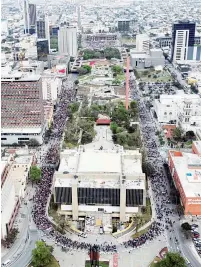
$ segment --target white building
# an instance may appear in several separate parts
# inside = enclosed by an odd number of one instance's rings
[[[1,35],[4,35],[6,38],[9,34],[8,25],[8,21],[5,19],[1,19]]]
[[[110,214],[111,217],[120,217],[120,221],[124,222],[129,220],[129,218],[139,211],[139,207],[146,205],[146,186],[145,175],[142,171],[141,166],[141,159],[142,157],[138,150],[130,151],[124,151],[122,147],[119,146],[112,150],[105,150],[87,149],[83,146],[80,146],[78,150],[65,150],[61,155],[61,160],[59,170],[55,173],[54,180],[54,192],[55,202],[59,204],[61,209],[61,213],[63,214],[72,216],[74,220],[77,220],[79,216],[85,216],[91,212],[100,212]]]
[[[19,209],[21,202],[25,195],[25,190],[29,172],[31,166],[33,161],[33,155],[27,153],[27,151],[23,151],[21,150],[12,155],[12,156],[8,155],[8,157],[4,156],[1,160],[1,185],[2,189],[1,194],[1,238],[5,238],[10,230],[11,230]],[[13,157],[16,155],[18,157]]]
[[[176,95],[161,95],[159,100],[156,99],[154,102],[154,109],[156,113],[158,122],[161,123],[170,123],[170,121],[175,121],[176,124],[181,126],[185,131],[194,131],[195,134],[197,132],[195,131],[201,127],[201,100],[199,96],[195,94],[185,94],[182,90],[178,91]]]
[[[77,28],[72,26],[68,26],[64,25],[65,26],[61,26],[58,32],[58,47],[60,55],[67,54],[74,57],[77,55],[77,48],[78,50],[77,41]]]
[[[139,51],[149,52],[150,44],[150,39],[148,35],[146,34],[139,34],[137,35],[136,36],[136,50]]]

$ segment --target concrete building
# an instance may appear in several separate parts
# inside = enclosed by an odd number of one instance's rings
[[[29,154],[25,151],[19,150],[21,151],[14,151],[10,154],[5,155],[1,160],[1,185],[2,189],[1,194],[1,238],[5,238],[12,228],[20,206],[21,202],[25,195],[25,190],[30,168],[32,164],[34,159],[33,155]]]
[[[62,215],[63,214],[72,216],[73,220],[77,220],[79,216],[86,216],[91,212],[100,212],[109,214],[111,217],[119,217],[122,222],[128,221],[133,214],[138,212],[140,207],[146,205],[146,186],[145,175],[142,171],[141,166],[141,161],[142,157],[139,151],[124,151],[123,147],[119,146],[114,150],[103,150],[87,149],[83,146],[80,146],[78,150],[67,150],[61,153],[61,158],[59,170],[54,174],[54,196],[55,202],[59,204]]]
[[[42,85],[41,76],[28,73],[16,72],[10,73],[3,73],[1,80],[1,95],[2,99],[1,118],[1,141],[4,145],[22,142],[27,142],[33,138],[37,140],[41,145],[43,139],[44,130],[45,128],[44,115],[42,91]]]
[[[47,39],[49,42],[50,45],[50,38],[49,23],[48,17],[43,17],[41,18],[40,19],[36,21],[37,37],[39,39]]]
[[[72,26],[62,25],[64,26],[61,26],[58,32],[58,48],[60,55],[67,54],[74,57],[77,55],[77,51],[78,47],[77,42],[77,28]]]
[[[118,31],[121,32],[128,32],[130,29],[130,20],[122,19],[124,20],[118,20]]]
[[[181,90],[174,95],[160,95],[160,99],[155,99],[154,102],[154,109],[156,113],[157,119],[159,123],[168,123],[173,122],[177,125],[181,126],[184,131],[192,131],[195,133],[201,126],[201,100],[199,96],[195,94],[185,94],[183,90],[182,92]]]
[[[185,153],[180,151],[169,151],[168,156],[168,162],[171,173],[176,187],[180,194],[180,198],[182,206],[184,207],[184,211],[185,215],[201,215],[201,160],[200,155],[196,154],[189,153]]]
[[[46,39],[38,39],[36,44],[37,46],[37,57],[39,61],[46,61],[48,60],[49,48],[49,41]]]
[[[165,62],[165,58],[164,58],[162,50],[154,48],[149,50],[149,53],[144,51],[139,51],[136,49],[134,49],[130,50],[131,66],[134,68],[142,69],[147,68],[160,66],[164,66]]]
[[[139,34],[137,35],[136,36],[136,50],[138,51],[149,52],[150,46],[150,39],[148,35],[146,34]]]

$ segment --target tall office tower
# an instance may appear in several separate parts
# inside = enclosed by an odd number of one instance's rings
[[[39,39],[37,42],[37,57],[39,61],[47,61],[47,59],[49,52],[49,43],[47,39]]]
[[[150,39],[148,35],[146,34],[138,34],[136,37],[136,50],[138,51],[142,51],[149,52],[150,46]]]
[[[50,39],[50,48],[53,49],[57,50],[58,52],[58,36],[59,26],[55,26],[51,25],[50,27],[49,25]]]
[[[118,23],[118,31],[120,32],[124,32],[129,31],[130,27],[130,20],[129,20],[123,19],[125,20],[119,20]]]
[[[64,25],[60,27],[58,34],[58,45],[60,55],[67,54],[74,57],[77,55],[77,30],[76,28],[77,27]]]
[[[36,31],[36,5],[34,4],[30,4],[29,5],[28,0],[24,0],[24,31],[25,33],[34,34]]]
[[[1,95],[2,99],[1,116],[1,141],[8,144],[17,143],[20,141],[29,141],[29,138],[33,138],[37,139],[42,144],[42,133],[44,129],[44,111],[43,104],[42,85],[41,76],[28,73],[13,72],[11,73],[3,74],[1,78]]]
[[[78,6],[77,9],[78,23],[78,29],[81,30],[81,6]]]
[[[193,48],[194,44],[195,34],[195,24],[194,22],[186,21],[179,21],[175,23],[174,22],[172,29],[172,52],[171,59],[173,62],[178,61],[185,61],[191,58],[192,56],[192,49],[189,49],[189,46]]]
[[[37,38],[40,39],[46,39],[48,40],[49,48],[50,50],[50,39],[49,22],[48,17],[42,16],[44,17],[42,17],[38,20],[37,20],[36,24],[37,34]]]

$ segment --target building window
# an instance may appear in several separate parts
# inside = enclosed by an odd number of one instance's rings
[[[7,138],[1,138],[1,140],[7,140]]]

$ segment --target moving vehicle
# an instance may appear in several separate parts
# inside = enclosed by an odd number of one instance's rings
[[[10,264],[11,260],[10,262],[10,259],[9,259],[3,263],[2,262],[2,266],[6,266]]]

